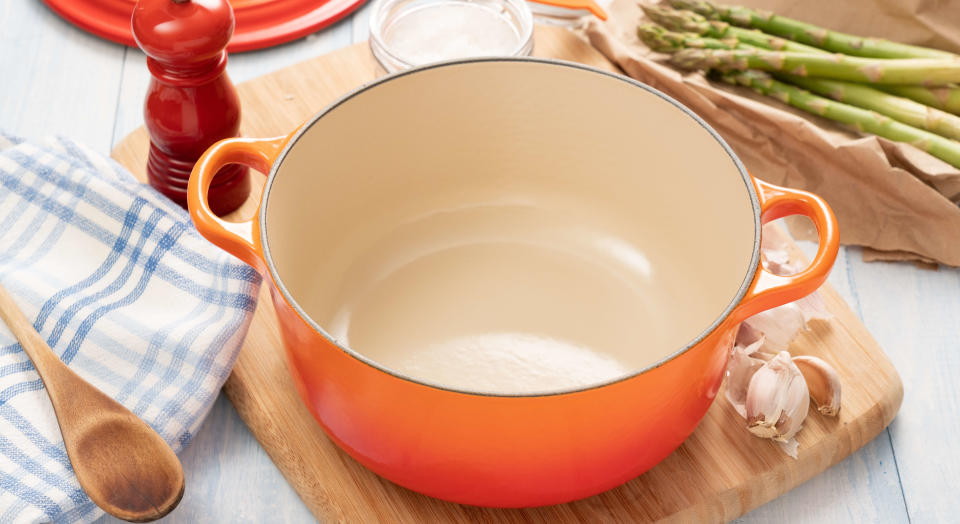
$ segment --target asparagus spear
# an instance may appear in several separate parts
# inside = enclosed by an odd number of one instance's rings
[[[838,101],[869,109],[909,125],[930,131],[949,138],[960,140],[960,117],[862,84],[833,80],[774,73],[776,78]],[[672,53],[687,47],[718,49],[749,48],[749,45],[735,40],[722,40],[669,31],[658,26],[644,25],[638,28],[638,35],[652,49],[662,52]]]
[[[859,82],[883,84],[911,84],[940,85],[960,81],[960,60],[944,59],[872,59],[846,56],[837,54],[822,54],[770,51],[749,49],[727,50],[705,49],[684,49],[673,56],[673,64],[688,69],[709,69],[734,70],[755,69],[784,72],[802,76],[814,76]]]
[[[905,44],[882,39],[869,38],[833,31],[811,24],[761,10],[738,6],[729,6],[713,3],[708,0],[668,0],[674,8],[691,10],[711,19],[719,19],[743,27],[749,27],[831,51],[858,56],[880,58],[957,58],[957,55],[944,51]]]
[[[953,85],[949,86],[933,87],[902,85],[884,85],[876,87],[887,92],[908,98],[924,104],[928,106],[950,112],[960,116],[960,86]]]
[[[799,109],[839,122],[851,125],[859,131],[864,131],[896,141],[909,143],[939,158],[960,169],[960,143],[897,121],[869,110],[846,104],[822,97],[800,88],[774,80],[766,72],[752,71],[730,71],[719,73],[719,78],[727,83],[750,87],[759,93],[770,96]]]
[[[821,49],[771,35],[756,30],[740,28],[718,20],[710,20],[695,12],[688,10],[677,10],[664,7],[641,4],[641,8],[648,17],[665,28],[673,31],[694,33],[704,37],[722,39],[735,38],[741,42],[766,49],[814,53],[827,53]]]
[[[694,34],[674,32],[652,24],[640,24],[637,29],[638,37],[652,50],[664,53],[672,53],[685,48],[733,49],[737,47],[737,40],[724,40],[713,38],[705,38]]]
[[[945,137],[960,141],[960,116],[929,107],[909,99],[893,95],[861,84],[818,78],[811,78],[782,74],[776,74],[777,78],[821,95],[827,96],[837,101],[872,110],[906,124],[933,132]]]

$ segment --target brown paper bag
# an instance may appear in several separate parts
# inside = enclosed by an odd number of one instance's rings
[[[842,243],[866,246],[864,257],[873,260],[916,260],[960,266],[960,170],[913,147],[845,129],[831,121],[801,112],[744,88],[710,83],[699,73],[681,73],[664,63],[665,56],[650,51],[637,38],[635,29],[644,17],[635,0],[613,0],[608,22],[591,21],[585,31],[591,43],[632,77],[658,88],[698,113],[727,140],[753,175],[771,182],[812,191],[826,198],[837,214]],[[807,0],[803,2],[783,0],[735,0],[738,4],[755,6],[838,30],[960,51],[960,1],[926,2],[919,0]]]

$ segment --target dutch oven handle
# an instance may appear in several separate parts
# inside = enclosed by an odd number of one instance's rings
[[[274,162],[290,138],[286,136],[264,139],[242,138],[232,138],[221,140],[206,150],[194,166],[188,185],[188,208],[192,219],[199,232],[208,240],[262,272],[263,268],[262,250],[257,234],[257,217],[260,212],[254,213],[253,218],[239,222],[230,222],[219,217],[211,210],[208,200],[208,191],[215,174],[226,164],[241,164],[268,174]]]
[[[761,222],[765,223],[790,215],[804,215],[812,220],[817,229],[819,244],[817,252],[808,267],[796,274],[788,276],[776,275],[768,271],[760,264],[750,287],[732,316],[738,322],[758,313],[805,297],[821,286],[826,279],[835,261],[839,246],[837,221],[828,204],[821,198],[809,192],[777,186],[754,178],[761,207]]]

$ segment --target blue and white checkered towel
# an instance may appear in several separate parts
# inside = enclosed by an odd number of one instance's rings
[[[235,360],[255,308],[260,279],[254,270],[208,243],[193,229],[187,213],[148,187],[138,183],[122,167],[66,139],[27,142],[0,134],[0,280],[49,344],[71,369],[144,419],[178,452],[185,446],[212,405]],[[71,469],[53,411],[36,371],[8,329],[0,322],[0,522],[90,522],[102,514],[80,488]]]

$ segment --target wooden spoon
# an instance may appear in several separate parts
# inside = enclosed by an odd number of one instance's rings
[[[94,503],[111,515],[127,521],[146,522],[163,517],[176,507],[184,493],[184,478],[181,464],[173,451],[154,430],[134,414],[78,376],[64,364],[30,323],[5,289],[0,285],[0,315],[18,340],[40,375],[55,411],[68,455],[79,483]]]

